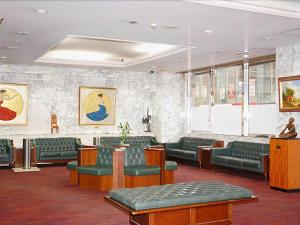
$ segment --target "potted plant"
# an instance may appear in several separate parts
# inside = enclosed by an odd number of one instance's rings
[[[125,123],[120,123],[118,127],[119,128],[121,129],[120,138],[120,145],[123,146],[128,146],[130,145],[126,144],[127,138],[128,140],[128,135],[129,135],[131,130],[130,126],[128,122],[123,122]]]

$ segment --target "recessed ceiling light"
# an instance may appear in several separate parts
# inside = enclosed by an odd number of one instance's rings
[[[70,60],[83,61],[96,61],[106,59],[112,57],[112,55],[107,53],[101,52],[86,51],[68,50],[55,50],[48,53],[50,54],[49,56],[53,58],[60,59]]]
[[[245,53],[244,58],[248,58],[249,56],[250,55],[246,54]]]
[[[0,58],[2,59],[6,59],[8,57],[2,56]]]
[[[164,26],[165,29],[178,29],[179,27],[179,26],[172,24]]]
[[[249,49],[244,49],[244,53],[248,53],[249,51]]]
[[[214,32],[212,30],[208,29],[204,30],[205,33],[209,33],[207,34]]]
[[[182,63],[184,61],[181,59],[176,60],[177,63]]]
[[[138,24],[139,22],[135,20],[134,20],[127,21],[131,24]]]
[[[45,9],[38,9],[36,10],[37,12],[42,14],[47,12],[47,10]]]
[[[21,35],[27,35],[29,33],[25,31],[19,31],[18,34]]]
[[[15,46],[6,46],[7,49],[17,49],[19,47]]]
[[[265,37],[264,40],[268,41],[275,40],[275,38],[271,37]]]
[[[150,26],[151,28],[156,29],[158,25],[155,23],[151,23]]]
[[[172,49],[177,46],[171,45],[162,44],[150,43],[145,43],[141,44],[135,49],[137,52],[153,54],[161,52],[164,52]]]

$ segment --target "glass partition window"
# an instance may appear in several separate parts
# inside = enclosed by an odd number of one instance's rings
[[[194,107],[198,107],[201,105],[208,105],[209,103],[209,73],[205,73],[201,74],[196,74],[192,82],[192,106]]]
[[[214,79],[214,103],[217,104],[241,104],[243,99],[243,73],[242,68],[243,70],[242,64],[237,66],[226,67],[218,68],[216,69]]]
[[[275,62],[267,62],[269,63],[264,63],[256,65],[250,66],[249,69],[249,100],[250,104],[258,104],[275,103],[275,88],[276,83],[275,72]]]

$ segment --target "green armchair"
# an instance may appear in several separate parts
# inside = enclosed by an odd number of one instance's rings
[[[14,152],[13,141],[9,139],[0,139],[0,164],[9,164],[10,166],[14,166]]]

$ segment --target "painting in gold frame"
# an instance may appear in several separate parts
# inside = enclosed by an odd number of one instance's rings
[[[300,112],[300,75],[298,76],[283,77],[278,79],[279,95],[279,111],[282,112]]]
[[[79,89],[79,125],[115,125],[116,99],[116,89],[114,88],[92,87],[88,87],[82,86]]]
[[[3,126],[26,126],[28,122],[28,85],[24,84],[0,84],[0,125]]]

